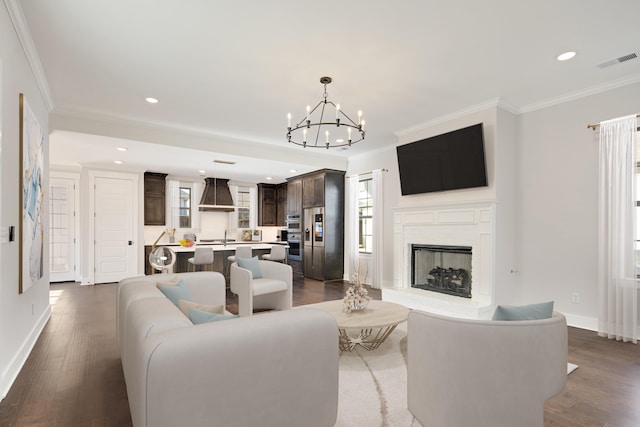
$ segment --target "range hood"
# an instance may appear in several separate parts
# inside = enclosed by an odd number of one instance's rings
[[[235,210],[232,197],[228,185],[228,179],[212,178],[205,178],[205,185],[202,197],[199,206],[198,204],[199,211],[206,211],[229,212]]]

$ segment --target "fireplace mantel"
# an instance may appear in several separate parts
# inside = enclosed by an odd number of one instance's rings
[[[444,206],[400,208],[394,210],[394,287],[382,289],[382,299],[402,304],[411,308],[420,309],[450,316],[470,318],[487,318],[493,311],[495,296],[494,275],[496,246],[495,239],[495,202],[479,202]],[[470,299],[438,294],[430,291],[411,288],[411,244],[465,246],[472,248],[472,295]]]

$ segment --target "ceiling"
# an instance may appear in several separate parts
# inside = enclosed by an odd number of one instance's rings
[[[106,2],[79,0],[12,0],[20,5],[45,76],[52,107],[51,164],[160,170],[187,176],[204,174],[257,182],[269,175],[279,182],[296,169],[301,173],[321,167],[345,167],[348,157],[397,144],[400,133],[489,102],[499,101],[517,114],[609,87],[640,81],[640,58],[601,68],[597,65],[634,52],[640,56],[640,3],[636,0],[578,0],[519,2],[510,0],[370,1],[197,1],[113,0]],[[345,150],[304,149],[286,143],[286,114],[303,117],[305,105],[320,102],[323,90],[319,77],[332,76],[327,95],[352,117],[362,110],[367,123],[367,139]],[[578,52],[572,60],[561,62],[555,58],[569,49]],[[232,168],[212,162],[215,158],[239,162]],[[155,106],[144,101],[149,95],[160,100]],[[115,152],[115,147],[130,144],[126,153]]]

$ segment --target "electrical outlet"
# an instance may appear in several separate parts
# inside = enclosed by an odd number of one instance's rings
[[[579,303],[580,301],[580,294],[577,292],[573,292],[571,295],[571,302],[574,303]]]

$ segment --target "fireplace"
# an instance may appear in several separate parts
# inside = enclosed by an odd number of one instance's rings
[[[410,207],[394,209],[394,280],[393,287],[385,287],[382,291],[382,300],[399,303],[408,307],[453,317],[476,319],[490,319],[495,309],[496,283],[495,277],[496,251],[495,227],[496,205],[492,202],[478,202],[453,205],[426,207]],[[426,256],[429,247],[459,250],[464,247],[466,254],[442,253],[442,261],[433,261],[433,265],[414,270],[411,258]],[[434,289],[423,290],[429,285],[428,276],[431,270],[437,267],[447,270],[447,274],[440,274],[445,284],[436,284]],[[453,270],[464,269],[468,275],[469,283],[465,281],[461,272],[449,271],[449,267]],[[453,256],[467,258],[466,263],[450,260]],[[412,254],[414,247],[422,247],[419,252]],[[438,292],[444,289],[455,292]]]
[[[472,247],[463,246],[411,244],[411,287],[466,298],[472,298],[471,289]]]

